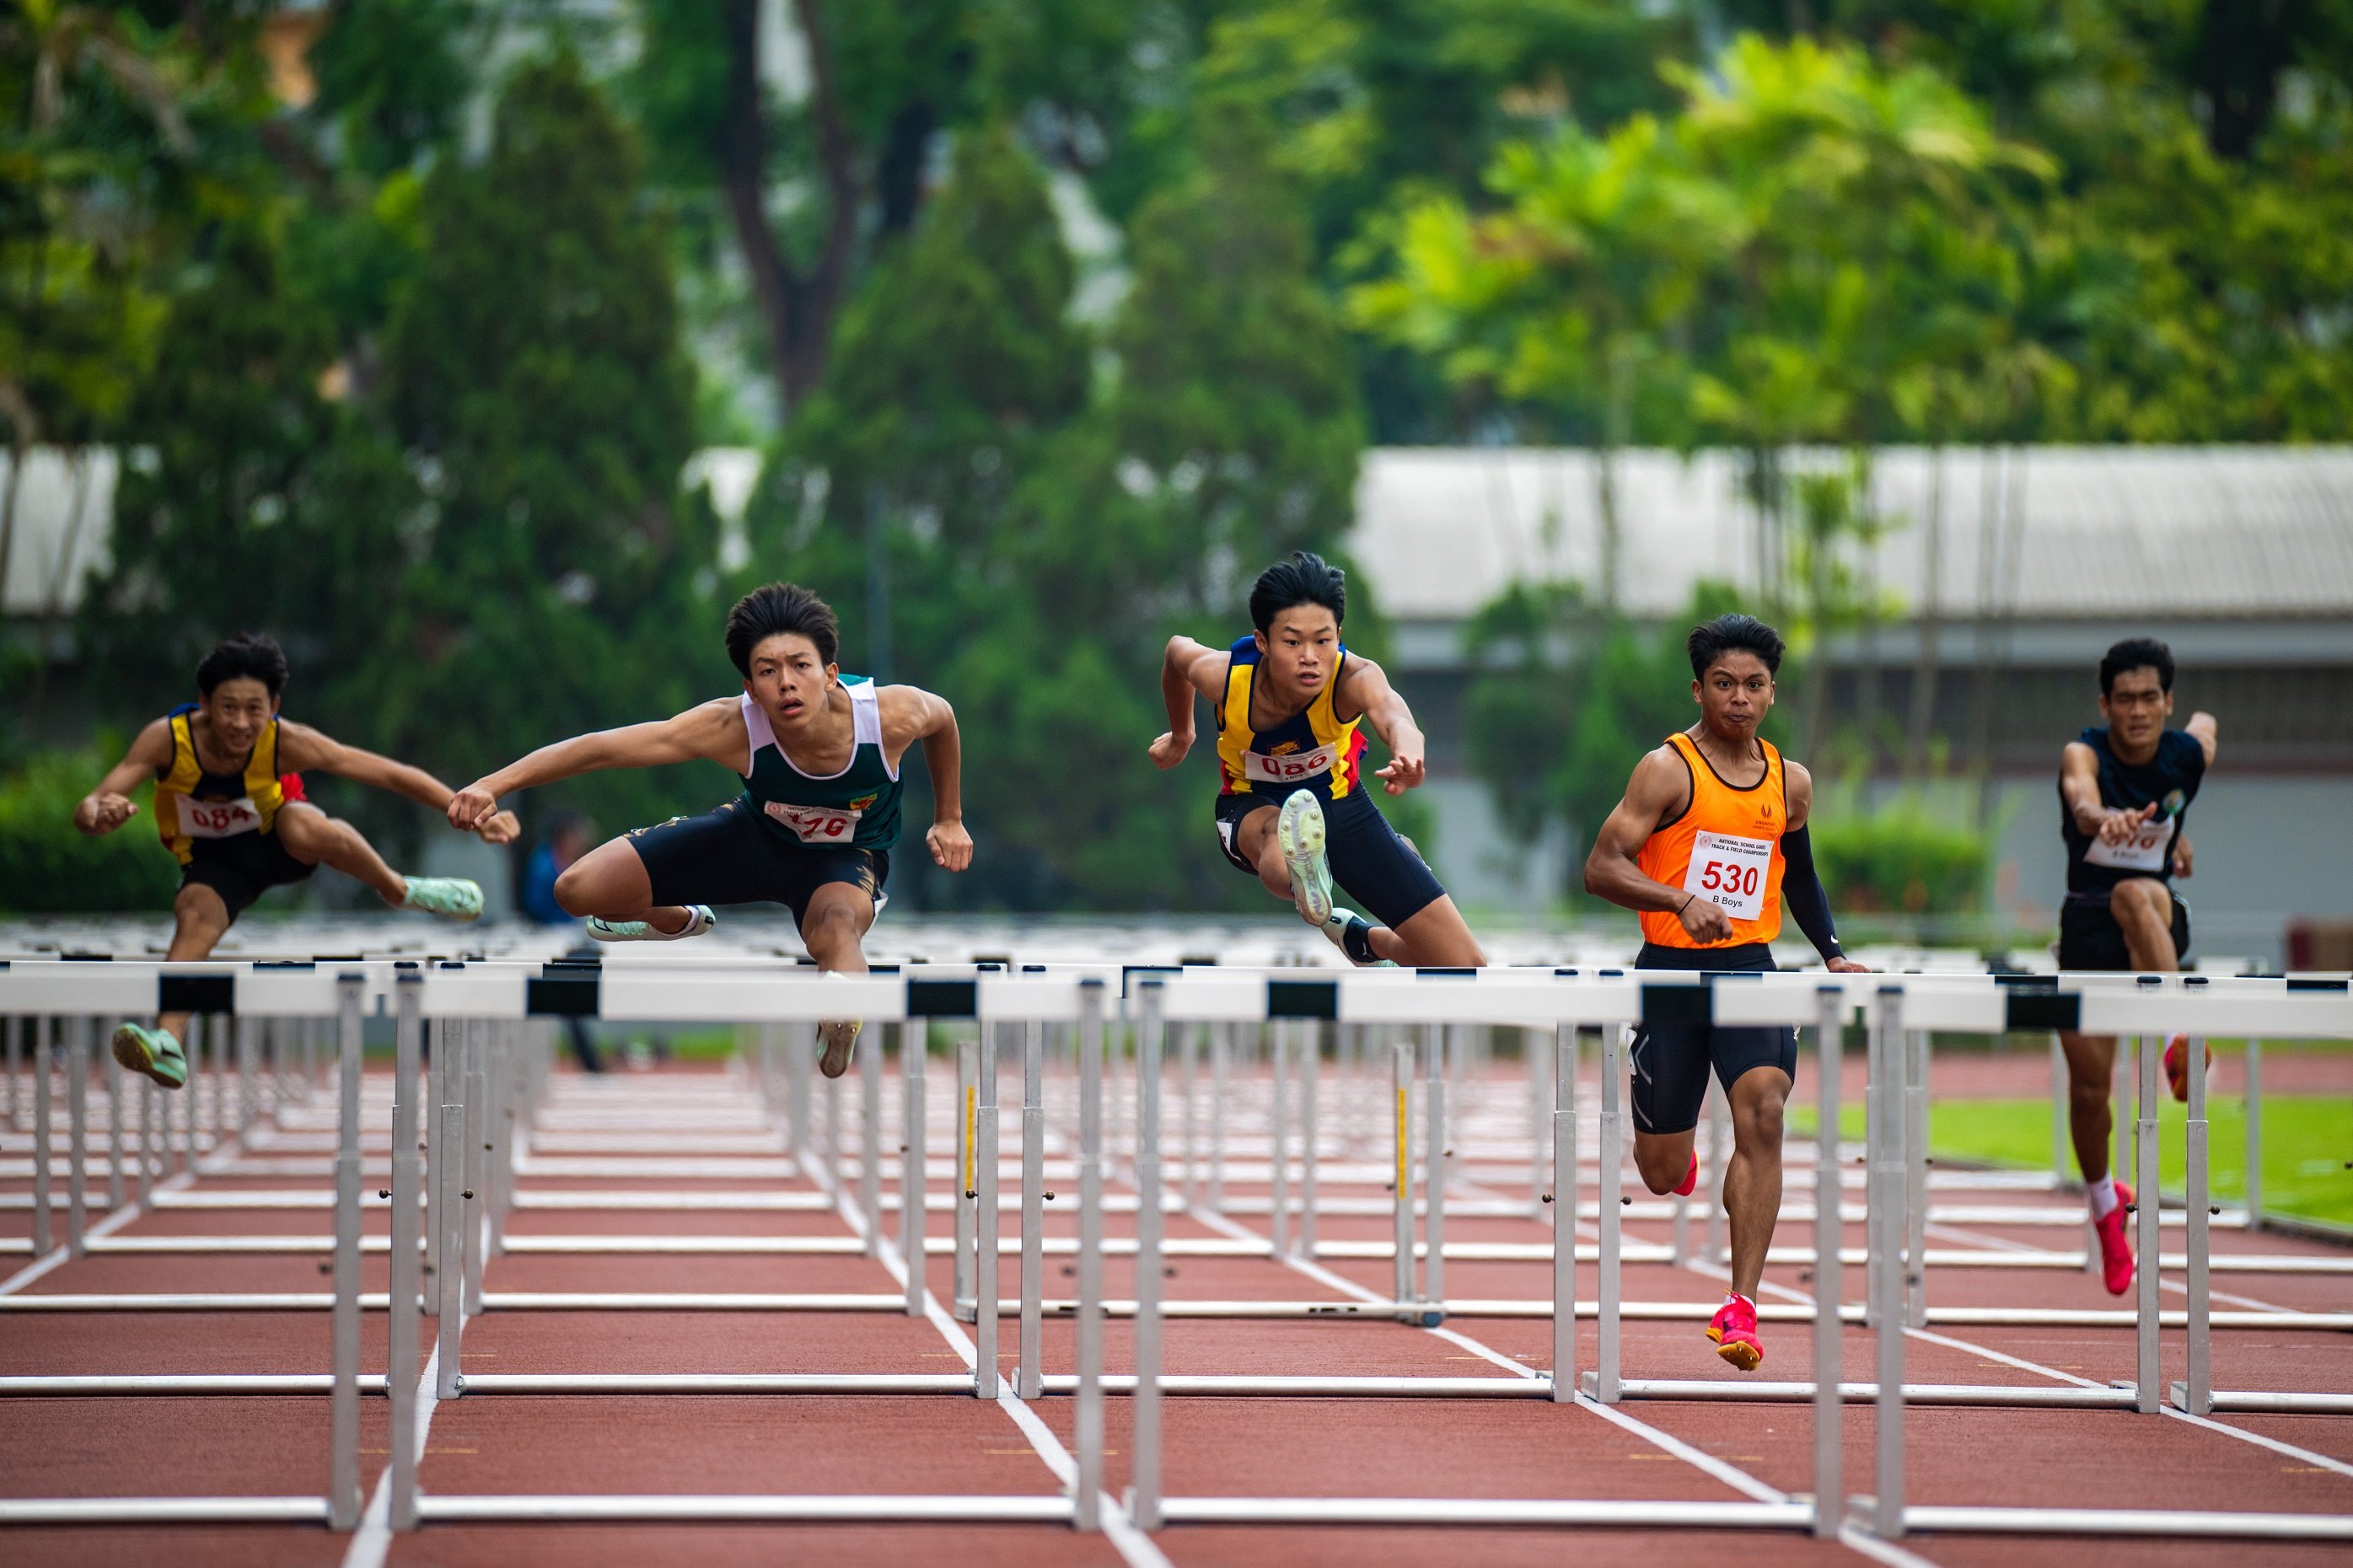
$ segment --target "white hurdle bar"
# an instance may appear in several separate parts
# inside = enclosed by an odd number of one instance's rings
[[[645,965],[587,977],[591,1010],[602,1016],[808,1022],[829,1016],[911,1022],[952,1016],[981,1022],[986,1060],[974,1089],[989,1117],[973,1129],[971,1187],[976,1198],[997,1172],[994,1089],[997,1023],[1048,1020],[1076,1022],[1081,1075],[1080,1480],[1065,1499],[833,1500],[856,1518],[864,1505],[887,1510],[873,1517],[1062,1517],[1092,1524],[1102,1473],[1102,1395],[1124,1384],[1137,1405],[1137,1515],[1148,1524],[1155,1514],[1172,1520],[1303,1520],[1327,1505],[1316,1500],[1163,1499],[1158,1495],[1158,1398],[1167,1393],[1329,1391],[1397,1394],[1396,1384],[1503,1384],[1558,1401],[1567,1393],[1550,1379],[1172,1379],[1161,1375],[1157,1327],[1176,1313],[1237,1316],[1230,1303],[1162,1303],[1157,1284],[1162,1245],[1159,1077],[1171,1018],[1212,1025],[1286,1019],[1421,1025],[1429,1049],[1422,1089],[1426,1244],[1414,1247],[1409,1228],[1393,1251],[1405,1280],[1391,1302],[1349,1303],[1326,1316],[1436,1313],[1553,1316],[1557,1344],[1580,1305],[1574,1299],[1576,1247],[1567,1244],[1579,1205],[1556,1200],[1554,1300],[1550,1302],[1455,1302],[1443,1296],[1448,1038],[1444,1030],[1473,1022],[1560,1031],[1564,1049],[1556,1058],[1555,1199],[1572,1193],[1577,1172],[1574,1072],[1576,1025],[1592,1021],[1604,1028],[1603,1367],[1596,1370],[1611,1396],[1643,1392],[1617,1377],[1614,1324],[1643,1305],[1616,1300],[1620,1205],[1610,1201],[1621,1156],[1610,1114],[1617,1109],[1616,1049],[1622,1027],[1659,1005],[1662,988],[1700,989],[1699,1016],[1722,1024],[1813,1022],[1818,1062],[1836,1062],[1835,1033],[1858,1007],[1873,1029],[1874,1110],[1879,1133],[1871,1163],[1871,1320],[1878,1326],[1881,1374],[1875,1384],[1787,1385],[1804,1389],[1817,1404],[1817,1460],[1835,1447],[1820,1439],[1849,1399],[1872,1397],[1883,1409],[1874,1523],[1883,1535],[1909,1529],[2024,1529],[2038,1510],[1906,1509],[1901,1485],[1901,1411],[1906,1401],[1970,1402],[1968,1390],[1907,1388],[1902,1380],[1903,1334],[1913,1313],[1907,1272],[1925,1264],[1917,1243],[1926,1188],[1916,1180],[1924,1152],[1908,1139],[1920,1102],[1914,1041],[1934,1028],[1995,1032],[2004,1026],[2011,999],[1979,977],[1765,977],[1717,987],[1703,976],[1531,973],[1343,975],[1335,981],[1235,971],[1144,974],[1133,1001],[1138,1028],[1134,1138],[1139,1203],[1138,1300],[1112,1304],[1102,1300],[1103,1030],[1109,1011],[1103,976],[1028,974],[943,978],[809,976],[807,973],[698,972],[691,987]],[[451,1363],[470,1308],[606,1306],[607,1293],[480,1293],[481,1258],[499,1232],[508,1068],[493,1066],[503,1020],[576,1008],[583,978],[525,973],[534,965],[375,965],[332,984],[323,975],[267,973],[259,966],[26,965],[0,971],[0,1014],[35,1014],[80,1022],[86,1046],[88,1018],[114,999],[66,994],[69,984],[121,993],[122,1012],[159,1010],[158,985],[220,974],[241,994],[215,1015],[237,1015],[245,1041],[259,1041],[243,1020],[315,1014],[324,986],[343,1023],[345,1081],[337,1157],[337,1289],[327,1299],[335,1313],[338,1432],[356,1432],[360,1176],[356,1029],[363,1002],[389,1000],[396,1021],[390,1364],[403,1373],[385,1381],[393,1404],[392,1523],[411,1528],[420,1518],[829,1518],[828,1503],[792,1498],[610,1500],[421,1498],[416,1486],[416,1400],[421,1393],[711,1391],[755,1386],[745,1380],[542,1374],[463,1380],[446,1367],[435,1388],[422,1391],[405,1373],[417,1364],[424,1174],[417,1154],[418,1048],[428,1020],[438,1035],[438,1101],[432,1213],[438,1241],[437,1293],[444,1352]],[[2142,1116],[2136,1131],[2144,1189],[2143,1248],[2153,1254],[2156,1236],[2154,1041],[2184,1024],[2202,1036],[2214,1026],[2252,1022],[2272,1037],[2342,1037],[2353,1035],[2345,990],[2263,985],[2193,988],[2189,983],[2085,987],[2058,994],[2072,1003],[2080,1027],[2149,1037],[2140,1064]],[[1486,1504],[1454,1500],[1395,1500],[1398,1518],[1446,1518],[1453,1522],[1691,1523],[1690,1506],[1554,1501]],[[1840,1254],[1835,1186],[1836,1071],[1822,1069],[1823,1136],[1833,1156],[1817,1165],[1817,1300],[1836,1309],[1836,1287],[1820,1296]],[[2276,1516],[2153,1510],[2118,1527],[2124,1532],[2268,1535],[2298,1528]],[[993,1394],[994,1355],[968,1379],[766,1381],[766,1391]],[[1124,1304],[1137,1315],[1137,1373],[1108,1380],[1101,1372],[1101,1319]],[[1825,1528],[1836,1484],[1817,1490],[1820,1502],[1754,1510],[1741,1521],[1773,1528]],[[2145,1288],[2137,1315],[2143,1375],[2130,1394],[2137,1408],[2154,1409],[2154,1288]],[[246,1500],[269,1517],[356,1511],[356,1454],[351,1488],[315,1503],[310,1500]],[[903,1226],[919,1227],[923,1163],[920,1131],[902,1153]],[[993,1287],[1001,1239],[977,1250],[976,1281],[990,1331],[1004,1304]],[[214,1036],[216,1136],[225,1141],[228,1028]],[[2347,1314],[2252,1314],[2269,1326],[2353,1327]],[[1774,1313],[1814,1317],[1819,1343],[1836,1348],[1838,1310]],[[2221,1323],[2199,1293],[2181,1318],[2196,1333]],[[257,1056],[245,1050],[240,1093],[259,1113]],[[1399,1118],[1399,1174],[1410,1175],[1412,1142],[1407,1118]],[[2189,1258],[2202,1267],[2207,1226],[2189,1225]],[[1026,1289],[1015,1304],[1026,1323],[1049,1307]],[[560,1009],[535,993],[559,978],[570,995]],[[824,1179],[838,1189],[840,1161],[835,1134]],[[1413,1216],[1408,1181],[1395,1196],[1403,1227]],[[2310,1527],[2322,1539],[2348,1521],[2322,1516]],[[0,1521],[50,1505],[37,1500],[0,1511]],[[1409,1282],[1417,1249],[1428,1270],[1415,1292]],[[1559,1383],[1574,1387],[1573,1342]],[[691,1302],[716,1304],[747,1299],[716,1292]],[[1026,1077],[1024,1177],[1036,1144],[1028,1136]],[[2232,1398],[2287,1397],[2206,1394],[2212,1408]],[[1023,1244],[1037,1236],[1025,1198]],[[679,1305],[687,1293],[639,1294]],[[2192,1168],[2193,1197],[2202,1191],[2205,1171]],[[881,1163],[870,1142],[862,1163],[872,1171]],[[1398,1105],[1410,1110],[1409,1072]],[[808,1158],[804,1142],[793,1145],[795,1158]]]

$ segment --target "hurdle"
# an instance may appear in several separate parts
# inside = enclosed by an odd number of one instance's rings
[[[1783,1504],[1637,1504],[1610,1500],[1220,1499],[1163,1496],[1160,1399],[1194,1394],[1534,1398],[1580,1403],[1571,1328],[1576,1315],[1578,1029],[1601,1033],[1600,1301],[1605,1364],[1618,1398],[1647,1396],[1616,1370],[1615,1324],[1645,1305],[1616,1300],[1623,1127],[1615,1122],[1623,1028],[1662,1017],[1811,1026],[1817,1063],[1831,1063],[1850,1016],[1866,1024],[1873,1066],[1865,1257],[1879,1375],[1873,1384],[1800,1385],[1817,1408],[1816,1464],[1837,1464],[1834,1436],[1844,1404],[1872,1398],[1883,1412],[1873,1524],[1878,1531],[2060,1529],[2033,1510],[1906,1508],[1901,1488],[1905,1405],[1977,1401],[1903,1381],[1926,1194],[1915,1116],[1928,1031],[1988,1032],[2064,1010],[2085,1028],[2141,1036],[2250,1019],[2273,1038],[2353,1036],[2344,987],[2143,985],[2029,993],[1977,977],[1672,976],[1536,971],[1302,978],[1297,972],[1136,971],[1114,996],[1104,975],[1047,972],[818,978],[804,973],[696,971],[690,984],[647,965],[582,976],[513,963],[407,961],[332,976],[238,966],[110,965],[102,983],[26,965],[0,973],[0,1010],[84,1020],[101,1006],[156,1011],[170,982],[226,981],[215,1009],[243,1018],[338,1016],[343,1058],[336,1164],[336,1369],[328,1391],[354,1413],[364,1386],[357,1370],[363,1106],[356,1050],[363,996],[391,1005],[397,1043],[391,1113],[391,1367],[415,1368],[428,1296],[421,1273],[427,1226],[437,1226],[438,1377],[420,1388],[405,1374],[385,1380],[392,1409],[391,1519],[396,1529],[455,1519],[1036,1519],[1100,1525],[1103,1396],[1124,1392],[1136,1402],[1137,1522],[1694,1523],[1833,1532],[1849,1521],[1838,1479]],[[903,1102],[923,1080],[921,1036],[933,1018],[976,1022],[986,1047],[975,1065],[968,1161],[976,1328],[990,1346],[967,1375],[846,1384],[818,1374],[457,1374],[467,1319],[504,1310],[603,1307],[621,1299],[685,1304],[689,1293],[502,1293],[481,1289],[509,1206],[524,1128],[545,1091],[544,1039],[527,1048],[512,1026],[574,1007],[601,1017],[755,1022],[765,1038],[752,1080],[792,1119],[812,1043],[801,1026],[849,1015],[897,1030]],[[1300,1304],[1305,1316],[1430,1323],[1434,1314],[1550,1316],[1554,1374],[1469,1379],[1186,1379],[1164,1374],[1160,1328],[1172,1315],[1240,1316],[1242,1304],[1162,1300],[1166,1183],[1161,1094],[1170,1023],[1187,1028],[1277,1025],[1303,1032],[1393,1025],[1421,1032],[1395,1058],[1398,1288],[1389,1300]],[[884,1393],[951,1397],[1042,1398],[1077,1396],[1079,1482],[1061,1493],[1008,1497],[491,1497],[423,1494],[417,1486],[417,1432],[432,1404],[502,1394]],[[1552,1035],[1552,1300],[1482,1303],[1445,1296],[1449,1035],[1474,1024],[1542,1030]],[[1079,1221],[1078,1371],[1067,1386],[1039,1365],[1034,1326],[1050,1310],[1039,1280],[1047,1144],[1044,1031],[1065,1026],[1077,1045]],[[1132,1303],[1103,1300],[1106,1032],[1114,1017],[1134,1028],[1131,1147],[1139,1286]],[[1831,1365],[1842,1320],[1836,1073],[1821,1069],[1814,1204],[1817,1302],[1784,1319],[1813,1321],[1820,1365]],[[1023,1058],[1020,1286],[1009,1303],[996,1289],[997,1196],[996,1058],[1018,1030]],[[854,1228],[880,1224],[880,1094],[864,1110],[859,1191],[849,1190],[839,1136],[786,1143]],[[2343,1518],[2150,1510],[2122,1519],[2117,1533],[2342,1536]],[[923,1123],[911,1115],[901,1156],[901,1243],[919,1297],[928,1162]],[[1123,1380],[1102,1372],[1102,1321],[1124,1309],[1136,1318],[1136,1372]],[[2145,1374],[2129,1393],[2133,1409],[2156,1409],[2154,1269],[2134,1321]],[[336,1518],[337,1500],[170,1500],[178,1508],[250,1506],[254,1517]],[[1009,1389],[995,1386],[994,1336],[1008,1305],[1021,1318],[1019,1363]],[[2135,1142],[2144,1173],[2155,1175],[2154,1097],[2144,1091]],[[2195,1334],[2231,1324],[2195,1291],[2180,1321]],[[2266,1325],[2353,1326],[2345,1314],[2255,1314]],[[2138,1218],[2145,1253],[2158,1241],[2154,1180]],[[442,1067],[437,1081],[418,1069],[428,1028]],[[691,1302],[733,1307],[754,1297],[716,1291]],[[2200,1258],[2209,1238],[2189,1215],[2189,1257]],[[2137,1060],[2145,1090],[2154,1085],[2153,1043]],[[1707,1316],[1704,1303],[1665,1302],[1676,1317]],[[1720,1397],[1765,1398],[1758,1384],[1735,1384]],[[1601,1367],[1582,1392],[1600,1400]],[[2193,1156],[2192,1197],[2206,1177]]]

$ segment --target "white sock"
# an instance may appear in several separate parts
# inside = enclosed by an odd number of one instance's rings
[[[2116,1191],[2113,1176],[2108,1175],[2088,1184],[2087,1190],[2091,1212],[2094,1220],[2101,1219],[2118,1207],[2121,1200]]]
[[[1736,1291],[1728,1291],[1725,1299],[1725,1304],[1728,1305],[1736,1302],[1746,1303],[1747,1300]]]

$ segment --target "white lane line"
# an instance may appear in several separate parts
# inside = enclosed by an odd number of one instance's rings
[[[998,1376],[996,1404],[1010,1419],[1067,1493],[1075,1488],[1079,1470],[1075,1459],[1026,1402],[1019,1399],[1009,1378]],[[1122,1502],[1106,1491],[1098,1494],[1098,1521],[1103,1536],[1133,1568],[1174,1568],[1171,1563],[1146,1533],[1136,1526]],[[926,1319],[970,1369],[977,1368],[977,1346],[927,1288],[923,1295]],[[867,1240],[863,1216],[847,1186],[819,1173],[820,1162],[810,1159],[811,1179],[837,1195],[839,1215],[860,1240]],[[901,1248],[886,1245],[874,1251],[902,1292],[907,1285],[907,1272]]]
[[[370,1498],[343,1562],[343,1568],[383,1568],[393,1541],[389,1510],[392,1467],[388,1460]],[[416,1458],[419,1465],[427,1453],[430,1424],[438,1401],[434,1397],[438,1383],[438,1338],[418,1381],[415,1397],[417,1413],[415,1440]]]
[[[25,1267],[0,1284],[0,1296],[16,1293],[70,1260],[70,1247],[69,1244],[57,1246],[49,1254]],[[124,1205],[86,1228],[85,1238],[95,1239],[119,1231],[148,1211],[137,1198],[127,1198]],[[184,1169],[153,1186],[155,1193],[182,1191],[192,1184],[199,1172]],[[230,1147],[235,1148],[237,1141],[232,1139]]]
[[[2086,1388],[2105,1388],[2112,1385],[2088,1379],[1983,1345],[1927,1330],[1906,1328],[1906,1337],[1982,1358],[2063,1384]],[[2159,1411],[2163,1415],[2272,1450],[2311,1466],[2353,1478],[2353,1465],[2259,1434],[2183,1411],[2168,1403],[2160,1403]],[[1758,1292],[1809,1304],[1812,1298],[1762,1279]],[[1950,1237],[1992,1247],[2004,1246],[2002,1238],[1987,1237],[1946,1227]],[[1685,1265],[1694,1271],[1728,1279],[1729,1270],[1694,1258]],[[2284,1310],[2257,1303],[2257,1310]]]
[[[1578,1393],[1573,1402],[1641,1436],[1757,1501],[1778,1503],[1788,1500],[1787,1495],[1709,1454]],[[1422,1331],[1479,1356],[1523,1379],[1541,1380],[1542,1374],[1514,1359],[1454,1330],[1441,1326]],[[1285,1257],[1280,1261],[1329,1287],[1363,1301],[1379,1301],[1384,1297],[1303,1258]],[[1238,1239],[1264,1240],[1222,1215],[1204,1213],[1193,1217]]]

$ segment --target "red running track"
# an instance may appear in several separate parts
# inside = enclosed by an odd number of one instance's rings
[[[412,1534],[338,1536],[315,1527],[8,1529],[0,1550],[12,1563],[634,1563],[690,1550],[702,1564],[779,1561],[1230,1563],[1553,1563],[1578,1551],[1634,1554],[1647,1562],[1909,1562],[1967,1564],[2212,1562],[2215,1543],[1915,1536],[1889,1549],[1758,1532],[1218,1526],[1086,1536],[1061,1525],[432,1524]],[[1806,1405],[1490,1400],[1173,1397],[1164,1402],[1165,1490],[1173,1495],[1734,1500],[1800,1495],[1810,1487],[1811,1412]],[[1007,1405],[951,1395],[473,1395],[434,1408],[419,1479],[424,1493],[871,1493],[1056,1495],[1074,1401],[1045,1396],[1028,1432]],[[1910,1502],[2353,1512],[2353,1418],[1915,1407],[1905,1421]],[[307,1494],[327,1484],[324,1397],[0,1399],[0,1496]],[[464,1325],[465,1372],[962,1373],[971,1342],[937,1314],[494,1310]],[[244,1163],[325,1155],[318,1119],[297,1106],[164,1206],[107,1223],[115,1237],[318,1237],[317,1253],[96,1253],[7,1283],[22,1293],[321,1290],[328,1210],[185,1207],[213,1193],[325,1189],[324,1176],[239,1174]],[[1434,1332],[1383,1321],[1170,1321],[1164,1331],[1167,1373],[1495,1376],[1550,1370],[1547,1321],[1459,1320]],[[327,1371],[323,1311],[7,1313],[0,1322],[0,1373]],[[489,1263],[489,1290],[898,1291],[883,1262],[860,1256],[545,1253],[514,1250]],[[1906,1362],[1913,1381],[2036,1384],[2132,1377],[2130,1331],[2008,1328],[1914,1335]],[[553,1158],[638,1111],[732,1104],[748,1127],[762,1110],[744,1078],[680,1070],[597,1083],[558,1076],[533,1150]],[[1170,1256],[1163,1286],[1171,1300],[1332,1300],[1389,1289],[1388,1260]],[[849,1237],[847,1212],[517,1208],[511,1237]],[[1458,1095],[1456,1200],[1528,1199],[1524,1085],[1502,1072]],[[2353,1389],[2353,1336],[2257,1329],[2215,1334],[2217,1386]],[[1377,1083],[1347,1084],[1324,1069],[1324,1199],[1386,1199],[1372,1173],[1385,1163]],[[673,1152],[607,1153],[603,1174],[521,1177],[519,1192],[818,1192],[808,1179],[637,1174],[631,1167],[696,1151],[691,1131]],[[1936,1303],[2114,1307],[2095,1280],[2074,1270],[1931,1269]],[[1267,1197],[1265,1079],[1239,1075],[1226,1102],[1229,1211]],[[1622,1368],[1628,1377],[1730,1377],[1694,1324],[1627,1321]],[[2342,1310],[2353,1276],[2217,1275],[2218,1304]],[[1448,1262],[1449,1296],[1548,1297],[1548,1262]],[[1628,1263],[1627,1300],[1714,1302],[1721,1279],[1704,1264]],[[1980,1226],[1930,1236],[1932,1246],[2074,1247],[2081,1226]],[[1810,1379],[1811,1332],[1801,1324],[1767,1325],[1767,1377]],[[1451,1218],[1449,1241],[1544,1243],[1550,1231],[1530,1217]],[[1169,1217],[1171,1238],[1264,1237],[1264,1212]],[[1873,1412],[1851,1406],[1843,1433],[1849,1490],[1869,1489]],[[2231,1562],[2345,1562],[2344,1547],[2228,1542]],[[2040,1063],[2021,1058],[2006,1076],[1981,1065],[1957,1069],[1976,1093],[2036,1093]],[[364,1492],[375,1496],[385,1460],[385,1401],[364,1400]],[[1107,1491],[1127,1484],[1128,1402],[1107,1399]],[[2312,1242],[2220,1230],[2218,1252],[2322,1256]],[[1320,1242],[1387,1240],[1383,1216],[1323,1215]],[[933,1161],[949,1150],[951,1097],[939,1064],[931,1070]],[[1048,1373],[1073,1371],[1073,1326],[1050,1318],[1042,1340]],[[1047,1235],[1071,1235],[1076,1184],[1055,1175]],[[1872,1336],[1852,1326],[1842,1335],[1845,1377],[1872,1376]],[[2007,1191],[1953,1200],[2027,1203],[2072,1215],[2077,1199]],[[1105,1332],[1107,1371],[1129,1367],[1130,1325],[1115,1319]],[[1806,1270],[1769,1268],[1767,1299],[1810,1291]],[[1046,1295],[1071,1294],[1071,1258],[1048,1256]],[[1133,1294],[1133,1259],[1106,1260],[1106,1294]],[[364,1364],[383,1366],[384,1317],[364,1321]],[[950,1295],[951,1259],[934,1255],[926,1277],[935,1299]],[[1018,1156],[1018,1110],[1003,1129],[1008,1194]],[[1068,1086],[1053,1081],[1051,1137],[1068,1132]],[[2166,1332],[2166,1378],[2183,1375],[2181,1333]],[[1667,1224],[1635,1221],[1628,1243],[1665,1243]],[[1018,1338],[1008,1316],[999,1340],[1009,1375]],[[855,1079],[844,1085],[845,1126],[857,1127]],[[366,1258],[366,1287],[384,1288],[381,1253]],[[1133,1214],[1111,1214],[1108,1234],[1133,1237]],[[1580,1364],[1596,1353],[1591,1322],[1580,1325]],[[1802,1247],[1811,1227],[1788,1224],[1780,1243]],[[1810,1190],[1810,1171],[1793,1163],[1792,1196]],[[26,1234],[22,1207],[4,1211],[9,1235]]]

